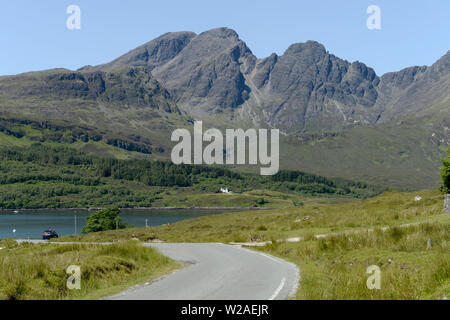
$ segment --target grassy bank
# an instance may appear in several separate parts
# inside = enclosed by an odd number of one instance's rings
[[[437,191],[425,191],[414,193],[406,193],[391,191],[367,200],[357,200],[341,203],[329,203],[327,199],[317,199],[303,202],[303,206],[259,211],[234,212],[215,215],[205,216],[195,219],[184,220],[174,224],[148,228],[135,228],[97,233],[74,237],[64,237],[65,240],[102,241],[121,239],[130,239],[133,235],[144,241],[155,238],[165,241],[186,242],[248,242],[256,239],[259,241],[281,239],[292,237],[306,237],[316,234],[326,234],[343,231],[405,224],[436,219],[440,219],[443,208],[443,195]],[[416,194],[422,197],[422,201],[413,201]]]
[[[439,299],[450,296],[450,257],[449,244],[450,215],[442,214],[443,206],[443,195],[437,191],[427,191],[408,193],[391,191],[367,200],[359,200],[346,203],[306,203],[302,206],[282,209],[228,213],[203,217],[179,222],[170,225],[148,228],[137,228],[103,232],[74,237],[64,237],[64,240],[99,241],[106,241],[136,237],[143,241],[205,242],[214,241],[227,243],[232,241],[245,242],[251,241],[258,242],[272,240],[272,244],[255,248],[293,262],[300,266],[301,278],[296,298],[303,299]],[[370,264],[381,267],[382,283],[381,290],[369,290],[366,286],[367,275],[365,270]],[[293,237],[302,237],[304,241],[290,242],[282,240]],[[316,234],[326,234],[325,238],[315,238]],[[419,201],[415,201],[416,194],[423,198]],[[427,248],[427,240],[431,240],[431,248]]]
[[[265,252],[278,256],[296,263],[301,269],[301,280],[296,299],[443,299],[450,296],[450,278],[449,223],[433,222],[401,228],[395,227],[385,231],[379,229],[369,232],[363,232],[347,235],[343,234],[295,243],[275,243],[260,249]],[[369,290],[365,284],[369,275],[365,272],[370,265],[377,265],[381,271],[381,289]],[[431,248],[427,249],[427,240],[431,240]]]
[[[180,267],[173,261],[150,248],[143,247],[136,241],[121,242],[113,245],[86,245],[82,244],[64,245],[35,244],[25,243],[18,245],[12,240],[2,240],[0,244],[0,293],[0,299],[16,300],[21,299],[43,299],[47,300],[64,299],[94,299],[99,298],[117,293],[131,286],[142,283],[168,273]],[[81,290],[69,290],[65,284],[70,275],[66,274],[66,268],[71,265],[81,266]]]

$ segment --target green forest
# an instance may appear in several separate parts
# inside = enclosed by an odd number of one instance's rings
[[[225,186],[237,194],[257,189],[268,190],[307,196],[332,196],[356,198],[367,198],[380,193],[384,188],[343,179],[332,179],[296,171],[281,171],[273,176],[262,176],[255,174],[236,172],[223,167],[187,165],[175,165],[169,162],[144,160],[122,160],[92,156],[67,146],[53,146],[39,143],[26,147],[10,147],[0,149],[0,209],[73,208],[102,207],[117,206],[123,208],[150,207],[165,194],[209,194],[218,193],[221,187]]]

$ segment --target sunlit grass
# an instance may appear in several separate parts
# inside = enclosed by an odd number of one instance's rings
[[[300,265],[301,275],[300,285],[296,298],[301,299],[443,299],[450,296],[450,278],[449,223],[443,223],[433,222],[401,228],[394,227],[384,231],[379,229],[347,235],[343,234],[324,238],[296,243],[275,243],[259,249],[292,261]],[[367,266],[376,265],[381,269],[381,289],[369,290],[365,284],[370,274],[366,274]],[[431,247],[427,248],[427,241],[430,240]]]
[[[148,228],[136,228],[98,233],[75,237],[65,237],[66,240],[101,241],[106,241],[118,239],[129,239],[135,236],[144,242],[156,238],[164,241],[187,242],[245,242],[250,241],[256,237],[262,240],[282,239],[290,237],[302,237],[320,234],[377,227],[389,226],[424,221],[431,219],[442,219],[443,197],[438,191],[423,191],[415,193],[405,193],[392,191],[364,201],[358,200],[339,204],[321,204],[311,201],[305,201],[304,206],[267,210],[236,212],[205,216],[178,222],[174,224]],[[423,196],[421,201],[414,201],[415,195]]]
[[[98,298],[120,292],[128,287],[157,277],[176,269],[179,265],[151,248],[144,247],[135,241],[121,242],[111,245],[100,245],[70,244],[66,245],[36,244],[25,243],[18,245],[13,240],[2,240],[0,244],[0,271],[0,299],[16,300],[29,299],[79,299]],[[67,267],[71,265],[81,266],[81,290],[69,290],[66,285],[69,276],[66,272]]]
[[[301,277],[296,298],[301,299],[442,299],[450,296],[450,253],[448,245],[449,237],[450,215],[443,213],[443,195],[437,191],[426,191],[407,193],[391,191],[367,200],[336,204],[305,203],[302,207],[227,213],[182,221],[170,225],[148,228],[138,228],[104,232],[75,237],[65,237],[64,240],[107,241],[136,237],[143,241],[204,242],[229,242],[272,241],[272,244],[256,248],[296,263],[300,269]],[[380,290],[369,290],[366,286],[367,277],[366,270],[371,264],[381,267],[382,285]],[[296,242],[287,242],[282,240],[289,237],[300,237],[304,241]],[[326,237],[317,239],[316,234],[326,234]],[[423,200],[415,201],[415,195],[420,195]],[[427,248],[427,240],[430,240],[431,248]]]

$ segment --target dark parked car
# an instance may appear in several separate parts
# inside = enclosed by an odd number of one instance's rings
[[[46,240],[53,238],[58,238],[58,234],[56,233],[57,232],[51,229],[47,229],[49,230],[45,230],[42,235],[43,239]]]

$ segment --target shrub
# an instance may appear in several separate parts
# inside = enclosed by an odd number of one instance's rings
[[[117,228],[122,229],[127,227],[122,221],[119,215],[120,211],[121,210],[116,207],[110,208],[97,211],[88,216],[86,225],[82,229],[82,233],[98,232],[100,231],[113,230]]]

